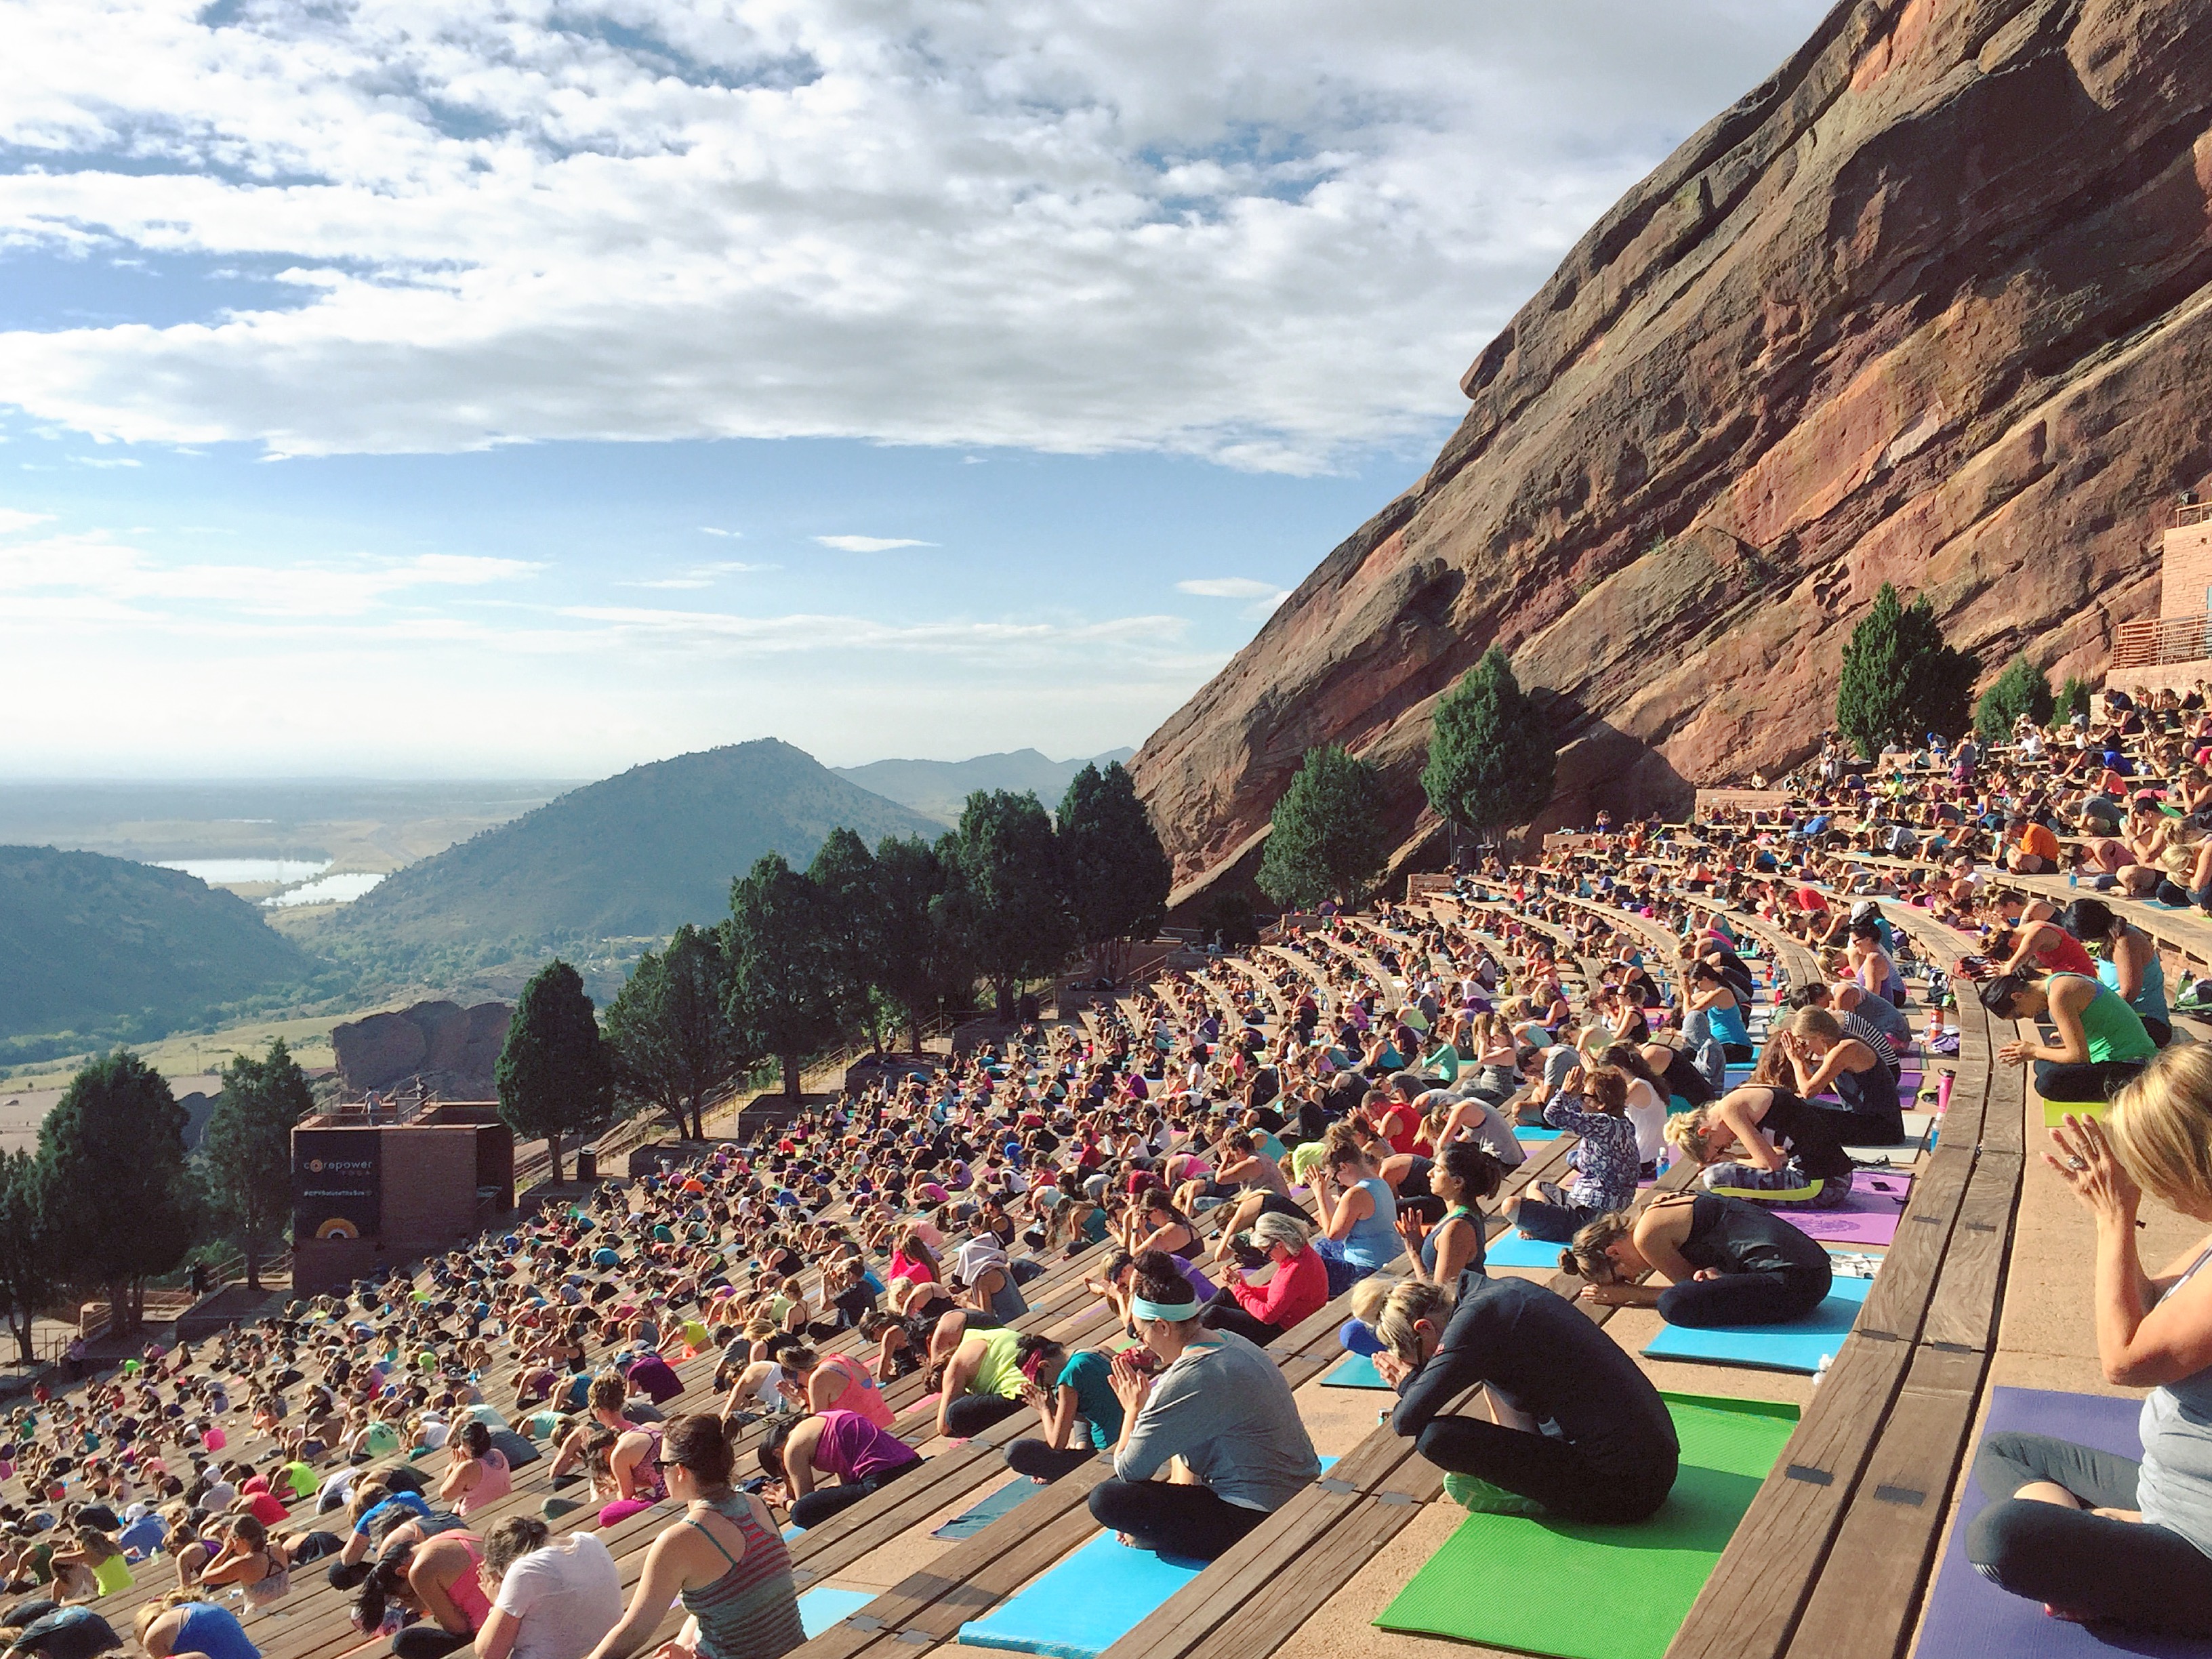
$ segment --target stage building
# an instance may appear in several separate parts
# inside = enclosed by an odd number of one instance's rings
[[[351,1281],[468,1238],[514,1207],[514,1144],[493,1102],[433,1102],[422,1105],[353,1104],[333,1107],[301,1122],[293,1131],[295,1289],[305,1297],[343,1289]]]

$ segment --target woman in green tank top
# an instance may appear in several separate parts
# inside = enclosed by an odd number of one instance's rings
[[[1024,1378],[1019,1368],[1019,1331],[1004,1327],[969,1332],[947,1360],[941,1387],[937,1428],[940,1436],[967,1437],[1020,1411]]]
[[[2104,1104],[2116,1087],[2133,1078],[2157,1051],[2140,1017],[2117,993],[2094,978],[2071,973],[2041,974],[2020,972],[1999,975],[1980,987],[1983,1006],[1998,1018],[2047,1021],[2056,1032],[2056,1042],[2012,1041],[2000,1046],[1997,1058],[2015,1066],[2033,1062],[2036,1091],[2046,1103]]]

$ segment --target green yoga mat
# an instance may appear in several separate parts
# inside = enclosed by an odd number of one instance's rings
[[[1746,1510],[1793,1431],[1800,1413],[1795,1405],[1665,1394],[1683,1453],[1680,1472],[1667,1503],[1652,1519],[1629,1528],[1480,1514],[1469,1515],[1375,1622],[1383,1629],[1437,1636],[1562,1659],[1661,1659]]]

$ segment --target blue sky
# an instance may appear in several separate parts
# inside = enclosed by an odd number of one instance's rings
[[[1417,475],[1462,409],[1456,376],[1598,212],[1685,135],[1771,70],[1818,15],[1803,0],[1565,0],[1545,9],[1306,0],[903,5],[884,0],[714,0],[466,8],[374,0],[341,8],[0,0],[0,646],[10,667],[0,775],[590,775],[715,743],[776,734],[834,763],[1034,745],[1060,756],[1139,741],[1234,653],[1322,555]]]

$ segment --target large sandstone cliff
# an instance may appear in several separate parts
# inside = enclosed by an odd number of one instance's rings
[[[1332,553],[1228,667],[1151,738],[1132,764],[1189,895],[1249,857],[1275,798],[1310,745],[1340,740],[1385,768],[1405,838],[1430,827],[1418,783],[1432,702],[1495,641],[1526,684],[1552,688],[1564,752],[1549,823],[1686,800],[1692,786],[1784,766],[1815,744],[1832,709],[1841,645],[1883,580],[1930,596],[1953,641],[1978,652],[1988,679],[2015,649],[2058,672],[2101,673],[2113,623],[2156,609],[2157,538],[2178,489],[2205,482],[2212,410],[2212,0],[1844,0],[1776,76],[1709,125],[1604,216],[1462,380],[1472,407],[1425,476]]]

